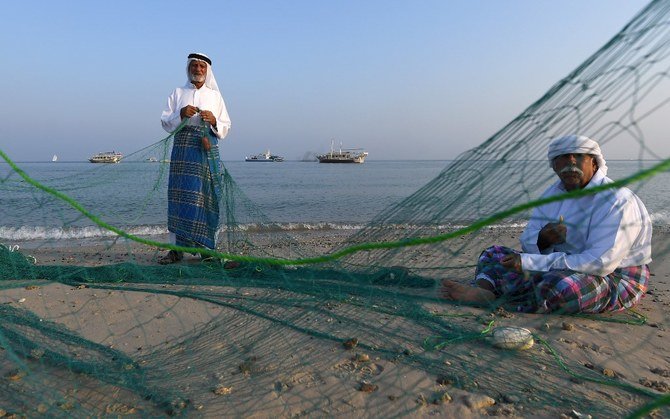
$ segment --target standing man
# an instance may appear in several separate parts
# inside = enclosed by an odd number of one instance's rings
[[[642,201],[629,188],[618,188],[574,198],[552,202],[535,208],[528,224],[520,239],[523,252],[500,246],[489,247],[480,255],[472,287],[450,280],[443,280],[440,295],[446,299],[480,304],[487,304],[502,296],[519,311],[529,312],[594,313],[623,310],[638,303],[646,291],[650,273],[652,225],[649,215]],[[545,191],[542,198],[610,183],[605,160],[597,143],[588,137],[572,135],[556,139],[549,145],[548,159],[559,180]]]
[[[174,135],[174,142],[171,155],[168,186],[168,228],[173,243],[182,246],[215,249],[219,218],[220,178],[219,174],[220,164],[218,141],[226,136],[231,126],[231,122],[223,99],[212,71],[210,58],[200,53],[188,54],[186,70],[187,74],[187,83],[182,87],[176,88],[168,98],[167,105],[161,116],[162,127],[168,132],[172,132],[181,127]],[[183,253],[171,250],[158,261],[162,264],[176,263],[183,258]]]

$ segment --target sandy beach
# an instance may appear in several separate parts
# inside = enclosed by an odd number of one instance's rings
[[[58,282],[18,277],[3,282],[0,304],[20,319],[36,317],[45,325],[63,329],[81,341],[71,341],[10,321],[5,329],[39,342],[50,342],[52,351],[89,364],[54,364],[43,354],[51,348],[21,348],[15,340],[2,352],[0,406],[8,414],[32,416],[163,416],[179,414],[201,417],[471,417],[492,416],[525,417],[624,417],[660,396],[670,394],[670,353],[667,348],[670,319],[670,233],[656,229],[654,234],[652,276],[649,291],[636,311],[588,317],[510,313],[502,308],[482,309],[438,301],[435,286],[393,287],[325,279],[309,281],[298,286],[288,280],[275,284],[246,272],[217,280],[191,277],[163,282],[120,280],[129,269],[122,261],[152,269],[162,251],[137,244],[70,244],[66,247],[20,244],[19,251],[34,258],[37,266],[110,267],[110,282]],[[535,345],[525,350],[507,350],[494,347],[487,329],[503,326],[525,327],[533,333]],[[346,239],[349,232],[302,233],[296,239],[319,255]],[[518,235],[492,230],[479,234],[476,249],[495,243],[515,245]],[[191,258],[179,264],[183,268],[203,265],[197,258]],[[475,250],[459,255],[459,260],[476,260]],[[86,365],[102,366],[111,376],[87,369]],[[651,416],[670,416],[668,405]],[[137,374],[129,385],[123,379],[129,371]],[[465,281],[469,278],[459,271],[453,279]],[[110,373],[118,368],[126,371],[117,377]]]

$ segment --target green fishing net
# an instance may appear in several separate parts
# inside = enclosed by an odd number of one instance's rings
[[[436,288],[443,277],[467,283],[471,278],[479,251],[493,243],[514,247],[539,194],[555,179],[546,160],[546,147],[553,138],[570,133],[586,133],[604,146],[624,143],[636,168],[609,187],[627,186],[637,192],[666,175],[670,162],[658,150],[663,133],[656,129],[670,108],[670,3],[654,0],[596,53],[485,142],[446,165],[439,175],[410,195],[382,211],[356,232],[331,242],[308,231],[298,232],[279,228],[242,189],[224,165],[220,175],[222,217],[216,252],[185,248],[188,261],[163,267],[155,262],[168,249],[178,249],[158,235],[136,234],[130,229],[148,214],[163,210],[166,182],[172,135],[127,156],[117,165],[98,165],[76,176],[35,178],[0,150],[9,174],[0,179],[0,217],[28,213],[37,220],[54,219],[65,236],[31,245],[6,243],[0,247],[0,351],[0,409],[7,414],[62,417],[105,416],[394,416],[438,414],[459,395],[469,407],[493,416],[550,416],[591,414],[599,418],[651,414],[668,415],[668,352],[663,346],[658,361],[667,368],[651,368],[645,378],[628,374],[626,364],[641,342],[611,342],[605,347],[593,348],[568,331],[606,335],[608,327],[645,328],[640,334],[653,345],[668,320],[667,312],[651,326],[643,314],[635,311],[597,316],[523,315],[510,312],[502,301],[482,310],[437,299]],[[146,192],[130,213],[110,205],[102,211],[89,192],[111,183],[122,189],[125,182]],[[506,351],[492,346],[492,330],[499,325],[517,325],[532,330],[535,346],[525,351]],[[95,242],[67,238],[68,228],[85,226],[109,233]],[[118,170],[154,158],[158,160],[149,176]],[[661,241],[654,246],[654,260],[665,259],[668,250]],[[96,250],[99,262],[90,264],[80,253]],[[36,260],[32,253],[53,254],[52,260]],[[191,253],[211,258],[204,263]]]

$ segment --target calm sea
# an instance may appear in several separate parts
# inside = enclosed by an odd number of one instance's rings
[[[255,214],[249,220],[277,223],[281,228],[289,230],[312,229],[354,229],[362,227],[387,207],[402,200],[436,177],[451,162],[447,161],[367,161],[363,164],[321,164],[314,162],[287,161],[279,163],[236,162],[223,162],[244,195],[235,199],[239,209]],[[19,167],[34,179],[74,200],[91,213],[135,235],[156,235],[166,233],[166,189],[167,163],[125,162],[112,165],[97,165],[81,162],[18,163]],[[37,189],[22,181],[4,161],[0,166],[0,240],[7,242],[37,239],[92,238],[111,234],[73,210],[69,204]],[[664,172],[633,188],[646,204],[656,225],[668,226],[670,218],[670,173]],[[610,177],[619,179],[657,162],[609,161]]]

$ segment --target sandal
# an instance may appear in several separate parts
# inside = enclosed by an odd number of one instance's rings
[[[224,262],[224,269],[235,269],[241,266],[241,262],[232,260],[228,260]]]
[[[174,250],[170,250],[167,254],[167,255],[158,260],[158,263],[162,265],[171,264],[181,261],[183,258],[183,252],[179,252]]]

